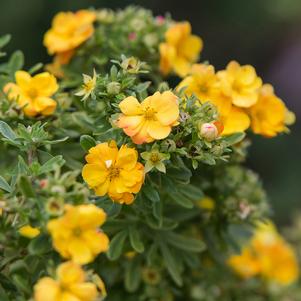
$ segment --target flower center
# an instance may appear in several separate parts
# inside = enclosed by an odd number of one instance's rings
[[[206,84],[203,84],[199,86],[199,91],[202,93],[207,93],[208,92],[208,88]]]
[[[152,153],[150,159],[151,162],[156,163],[159,161],[160,161],[159,158],[158,154],[156,153]]]
[[[156,112],[155,110],[149,107],[147,107],[144,111],[144,118],[147,120],[154,120],[152,121],[156,120],[155,116]]]
[[[120,169],[116,167],[111,167],[109,170],[109,176],[110,180],[111,180],[118,177],[120,173]]]
[[[80,228],[76,228],[74,229],[73,230],[73,235],[77,237],[81,236],[82,230]]]
[[[94,82],[91,80],[90,80],[84,84],[84,90],[87,92],[89,92],[93,90],[94,88]]]
[[[38,95],[38,91],[34,88],[30,88],[27,93],[28,93],[28,96],[32,99],[36,98]]]

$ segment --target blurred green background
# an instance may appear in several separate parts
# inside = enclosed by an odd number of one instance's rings
[[[191,0],[180,1],[172,0],[146,0],[142,1],[112,0],[0,0],[0,34],[10,33],[14,36],[8,50],[21,49],[25,54],[28,68],[38,62],[46,62],[50,60],[42,44],[43,35],[49,27],[53,15],[59,11],[70,10],[91,7],[100,8],[104,7],[113,8],[121,8],[131,4],[136,4],[152,9],[156,15],[162,15],[169,11],[175,20],[189,20],[193,27],[193,31],[204,39],[205,47],[201,59],[208,60],[219,69],[224,67],[230,59],[235,59],[244,64],[248,63],[254,65],[265,82],[269,82],[276,86],[276,92],[296,114],[299,120],[301,116],[301,0],[254,0],[250,1],[232,0],[217,0],[213,1]],[[274,208],[275,217],[279,223],[289,223],[293,214],[301,207],[301,138],[300,134],[301,124],[297,122],[292,128],[292,135],[285,135],[272,139],[254,137],[247,164],[261,175],[264,185],[267,190]]]

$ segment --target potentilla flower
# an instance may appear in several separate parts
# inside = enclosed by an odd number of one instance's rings
[[[249,112],[251,117],[251,127],[254,133],[262,135],[268,137],[274,137],[279,133],[287,131],[286,122],[290,112],[288,110],[282,100],[275,95],[273,87],[268,84],[264,84],[260,91],[258,102],[250,108]]]
[[[90,149],[89,153],[86,157],[87,164],[83,167],[82,176],[89,186],[89,187],[93,189],[98,196],[103,196],[108,194],[111,199],[119,203],[131,204],[134,200],[134,195],[140,191],[144,178],[144,167],[141,163],[137,162],[138,158],[138,153],[134,148],[130,148],[124,145],[118,150],[117,144],[113,141],[109,143],[102,143]]]
[[[65,214],[61,217],[49,221],[47,227],[48,231],[50,232],[55,250],[59,252],[62,257],[70,259],[79,264],[86,264],[93,261],[98,254],[102,252],[106,252],[108,248],[109,242],[107,235],[100,231],[99,227],[106,221],[106,213],[101,209],[92,204],[75,206],[69,205],[65,205]]]
[[[178,124],[179,110],[177,96],[169,91],[162,92],[164,93],[157,92],[153,95],[146,98],[141,103],[133,96],[128,97],[122,101],[119,105],[122,113],[119,118],[117,123],[118,127],[122,128],[125,133],[132,138],[133,142],[137,144],[147,143],[165,138],[170,134],[172,127]]]
[[[34,300],[37,301],[95,301],[99,296],[96,284],[86,281],[86,275],[84,270],[77,264],[73,262],[65,262],[58,267],[56,271],[56,278],[46,277],[41,278],[34,287]]]
[[[215,73],[214,67],[212,65],[202,64],[195,64],[191,67],[190,74],[181,81],[177,88],[178,90],[185,87],[185,95],[190,96],[194,94],[199,100],[202,103],[209,101],[218,97],[219,90],[218,79]]]
[[[181,22],[173,25],[169,28],[165,34],[166,41],[160,44],[159,48],[160,54],[160,69],[163,74],[166,75],[172,71],[179,75],[179,76],[184,77],[189,71],[192,63],[196,62],[203,47],[202,39],[197,36],[191,34],[191,26],[189,22]]]
[[[74,49],[78,47],[93,35],[94,31],[93,23],[96,18],[95,12],[87,10],[81,10],[75,13],[71,12],[61,12],[56,15],[53,20],[51,29],[47,31],[44,37],[44,44],[48,50],[49,54],[53,55],[54,54],[65,57],[69,57],[62,64],[67,63],[71,59]]]
[[[161,153],[158,148],[154,147],[153,147],[151,151],[141,153],[141,157],[146,161],[145,168],[145,174],[153,169],[156,169],[161,172],[166,173],[166,168],[164,162],[164,161],[169,160],[170,156],[170,154],[165,153]]]
[[[56,101],[50,98],[58,89],[58,85],[55,77],[48,72],[44,72],[36,75],[32,77],[28,72],[22,71],[17,71],[15,74],[16,83],[10,83],[6,84],[3,90],[7,95],[10,100],[16,100],[18,104],[22,109],[25,115],[33,117],[37,115],[41,115],[45,116],[52,115],[55,110],[57,105]]]
[[[74,94],[77,96],[83,96],[82,101],[86,100],[88,97],[92,95],[96,87],[97,75],[95,69],[94,69],[93,73],[93,77],[89,76],[90,75],[83,74],[83,82],[84,82],[81,88],[81,90]]]

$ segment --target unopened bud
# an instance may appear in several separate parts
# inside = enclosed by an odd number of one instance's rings
[[[121,86],[120,83],[116,82],[110,82],[109,84],[108,82],[106,89],[107,87],[107,90],[108,94],[115,95],[119,93],[120,93]]]
[[[202,137],[208,141],[212,141],[216,139],[218,136],[218,130],[216,126],[212,123],[205,123],[200,126],[200,133],[201,137]]]

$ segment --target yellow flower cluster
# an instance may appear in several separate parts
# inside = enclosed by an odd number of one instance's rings
[[[228,263],[238,275],[244,278],[249,278],[257,275],[268,281],[283,285],[288,285],[296,281],[299,275],[299,270],[296,256],[290,245],[284,241],[284,239],[280,236],[272,223],[265,224],[261,223],[258,226],[249,244],[243,248],[241,255],[234,255],[229,258]]]
[[[65,214],[61,217],[49,221],[47,227],[53,240],[53,245],[63,258],[70,259],[79,264],[86,264],[92,262],[93,260],[99,253],[107,251],[109,244],[109,240],[106,234],[105,234],[98,229],[106,221],[106,215],[104,211],[92,204],[80,205],[78,206],[66,205],[65,210]]]
[[[87,164],[83,167],[82,176],[89,186],[90,188],[94,189],[98,196],[103,196],[107,193],[111,199],[119,203],[131,204],[134,200],[134,194],[138,193],[144,180],[144,167],[141,163],[137,162],[138,158],[138,153],[134,148],[130,148],[123,144],[119,150],[114,140],[109,143],[102,143],[90,149],[89,153],[86,157]]]
[[[39,115],[47,116],[53,114],[57,106],[57,102],[50,97],[58,90],[58,85],[55,77],[47,72],[40,73],[32,77],[30,74],[24,71],[18,71],[15,73],[16,83],[10,83],[6,84],[3,90],[7,95],[10,100],[16,100],[18,104],[23,111],[26,116],[33,117]]]
[[[153,95],[146,98],[141,103],[133,96],[128,97],[119,104],[122,113],[119,118],[117,123],[118,127],[122,128],[127,135],[131,137],[134,143],[139,144],[153,142],[152,141],[166,138],[170,133],[173,126],[178,124],[179,111],[177,98],[170,90],[162,93],[157,92]]]
[[[240,66],[236,61],[231,61],[227,66],[225,70],[215,72],[214,67],[210,65],[202,64],[193,65],[189,75],[179,84],[178,89],[184,88],[186,95],[190,96],[193,94],[197,96],[200,102],[210,101],[217,106],[224,129],[223,134],[226,135],[247,130],[251,126],[253,132],[268,137],[272,137],[287,130],[286,127],[290,122],[288,117],[292,114],[288,110],[282,100],[275,95],[272,87],[268,84],[262,85],[262,81],[257,75],[255,69],[249,65]]]
[[[166,41],[160,44],[159,48],[160,54],[160,69],[162,74],[166,75],[173,71],[177,74],[182,77],[186,75],[189,71],[192,63],[196,62],[203,47],[202,39],[197,36],[191,34],[191,26],[189,22],[180,22],[174,24],[166,31],[165,36]]]
[[[49,277],[44,277],[40,279],[34,288],[34,300],[37,301],[94,301],[99,295],[96,284],[92,282],[87,282],[86,280],[87,276],[83,269],[77,264],[73,262],[65,262],[58,267],[56,271],[56,279]]]

